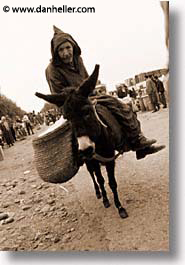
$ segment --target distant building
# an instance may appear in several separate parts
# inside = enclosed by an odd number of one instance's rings
[[[141,73],[137,75],[136,74],[134,78],[133,78],[135,82],[135,84],[141,83],[141,82],[145,81],[145,75],[154,75],[159,77],[163,75],[166,75],[168,73],[168,69],[162,68],[164,69],[160,69],[147,72]]]
[[[135,84],[135,78],[129,78],[125,80],[125,83],[128,87],[136,85]]]
[[[117,95],[118,97],[118,90],[125,85],[128,87],[128,90],[135,88],[137,93],[138,91],[138,90],[144,94],[145,94],[146,83],[145,80],[145,75],[154,75],[159,77],[167,75],[168,71],[168,69],[164,68],[163,69],[159,69],[151,71],[145,72],[138,74],[133,77],[129,78],[123,81],[125,82],[123,83],[116,84],[116,91],[109,91],[109,94],[113,95]]]

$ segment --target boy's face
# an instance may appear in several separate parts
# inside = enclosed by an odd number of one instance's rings
[[[73,47],[71,43],[67,41],[63,43],[59,46],[58,50],[58,54],[63,63],[67,64],[72,63],[73,59]]]

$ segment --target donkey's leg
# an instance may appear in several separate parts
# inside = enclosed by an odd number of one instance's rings
[[[95,179],[94,173],[94,169],[91,163],[90,165],[90,162],[86,162],[86,165],[87,169],[89,172],[93,181],[94,186],[97,199],[100,199],[101,197],[101,193],[98,185]]]
[[[95,169],[94,167],[96,178],[97,176],[97,180],[99,184],[102,194],[103,198],[103,203],[105,208],[108,208],[110,205],[109,200],[108,200],[106,191],[104,185],[105,182],[103,176],[102,176],[99,163],[96,160],[95,162]]]
[[[108,176],[109,181],[109,185],[113,193],[114,197],[114,202],[116,207],[117,207],[119,214],[121,218],[125,218],[129,216],[128,215],[126,211],[122,206],[119,200],[117,189],[117,183],[115,178],[114,169],[115,163],[116,162],[112,161],[106,164],[106,168]]]

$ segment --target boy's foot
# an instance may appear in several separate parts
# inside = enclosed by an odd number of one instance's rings
[[[147,147],[148,147],[157,142],[157,140],[153,139],[148,139],[142,135],[140,135],[135,141],[131,143],[131,148],[134,152],[135,151],[146,148]]]
[[[165,148],[165,145],[161,145],[157,146],[151,146],[147,147],[144,149],[136,151],[136,156],[137,160],[141,159],[145,157],[147,155],[153,154],[160,151]]]

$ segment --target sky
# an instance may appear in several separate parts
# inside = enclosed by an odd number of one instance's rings
[[[51,57],[50,48],[50,42],[53,36],[53,25],[55,25],[64,31],[71,34],[81,47],[83,60],[89,74],[91,73],[96,63],[100,65],[100,73],[99,78],[102,83],[106,84],[108,90],[115,90],[116,84],[121,83],[126,79],[143,72],[166,67],[168,56],[165,45],[164,20],[163,12],[160,6],[160,2],[153,0],[137,1],[111,0],[107,1],[103,0],[69,0],[64,2],[56,0],[25,1],[11,0],[1,0],[0,5],[0,32],[1,36],[0,49],[0,92],[12,100],[24,110],[28,112],[34,110],[39,112],[45,103],[33,95],[38,91],[46,94],[50,92],[45,76],[45,70]],[[74,7],[95,7],[95,13],[12,13],[11,7],[37,7],[40,5],[43,7],[59,7],[63,5]],[[10,12],[3,12],[3,6],[10,6]]]

